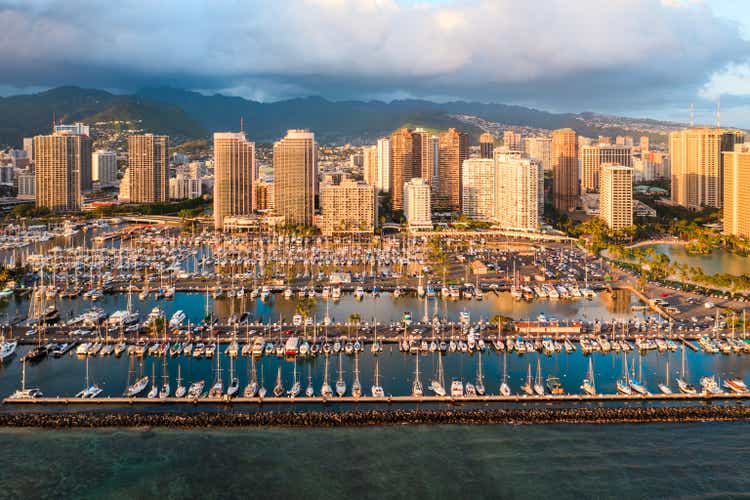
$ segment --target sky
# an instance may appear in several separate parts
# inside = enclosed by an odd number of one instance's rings
[[[210,93],[223,93],[264,101],[319,94],[332,100],[417,98],[512,103],[553,111],[579,112],[587,111],[688,122],[690,102],[695,104],[697,122],[714,123],[717,101],[720,96],[722,124],[750,128],[750,6],[748,0],[151,0],[0,0],[0,95],[27,93],[65,84],[128,93],[144,86],[167,85]]]

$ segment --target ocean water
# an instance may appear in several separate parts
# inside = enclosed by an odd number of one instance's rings
[[[750,466],[746,460],[750,442],[750,423],[698,423],[694,424],[582,425],[408,426],[328,429],[244,428],[224,430],[117,429],[111,430],[0,430],[0,498],[162,498],[446,498],[694,498],[747,496],[750,491]]]

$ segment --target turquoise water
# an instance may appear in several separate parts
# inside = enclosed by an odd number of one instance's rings
[[[739,256],[726,251],[718,249],[707,255],[699,255],[689,254],[686,250],[684,246],[663,244],[664,245],[654,245],[653,248],[659,253],[667,255],[672,261],[687,265],[700,267],[706,274],[726,273],[739,276],[750,272],[750,257]]]
[[[746,495],[750,488],[750,470],[746,455],[750,445],[750,423],[699,423],[693,424],[498,426],[413,426],[323,429],[244,428],[225,430],[0,430],[0,496],[7,498],[206,498],[467,498],[601,498],[729,497]]]

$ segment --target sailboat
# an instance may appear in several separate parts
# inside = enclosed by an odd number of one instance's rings
[[[26,364],[25,360],[22,360],[22,370],[21,389],[14,392],[8,399],[14,400],[15,399],[28,399],[40,397],[43,395],[39,388],[26,388]]]
[[[312,381],[311,366],[312,365],[308,364],[308,384],[306,388],[305,393],[306,397],[313,397],[314,395],[314,389]]]
[[[420,398],[423,396],[423,387],[421,381],[419,377],[419,355],[415,357],[416,361],[414,379],[412,387],[412,396]]]
[[[523,392],[527,395],[532,396],[534,395],[533,382],[531,369],[530,360],[528,364],[527,376],[524,384],[522,387]]]
[[[630,386],[628,374],[628,367],[627,356],[626,351],[623,351],[623,371],[622,378],[616,381],[616,388],[618,393],[628,396],[632,395],[632,390]]]
[[[684,343],[682,347],[681,368],[681,376],[676,379],[676,382],[681,393],[693,395],[697,394],[697,390],[694,386],[687,382],[686,375],[686,369],[685,348]]]
[[[277,377],[275,385],[273,389],[273,393],[276,398],[283,396],[284,392],[284,388],[282,380],[282,369],[280,365],[277,370]]]
[[[167,357],[165,354],[164,358],[163,367],[163,372],[162,376],[163,380],[161,391],[159,395],[160,399],[166,399],[169,395],[171,391],[169,380],[169,376],[167,366]]]
[[[375,367],[374,382],[371,388],[371,394],[373,398],[384,398],[384,392],[383,388],[380,384],[379,365],[379,359],[375,358]]]
[[[341,352],[338,355],[339,366],[338,371],[338,377],[336,383],[336,393],[339,397],[343,397],[346,392],[346,383],[343,378],[342,357]]]
[[[94,398],[101,394],[102,390],[95,384],[89,384],[89,357],[86,357],[85,381],[84,388],[76,394],[75,398]]]
[[[485,388],[484,384],[482,366],[483,368],[482,357],[482,352],[481,349],[478,353],[478,368],[475,385],[476,393],[482,397],[485,393]]]
[[[251,398],[255,396],[258,390],[257,375],[255,365],[255,360],[254,356],[250,356],[251,364],[251,371],[248,383],[244,390],[243,395],[246,398]]]
[[[588,369],[587,376],[582,382],[581,389],[585,395],[592,396],[596,395],[595,381],[594,377],[593,362],[592,358],[589,358],[589,365]]]
[[[258,390],[258,396],[261,400],[262,399],[266,396],[267,391],[264,384],[264,369],[262,365],[261,366],[261,375],[260,382]]]
[[[438,353],[438,372],[436,377],[431,381],[430,385],[430,389],[438,396],[443,397],[447,394],[444,385],[444,372],[442,360],[442,355]]]
[[[288,396],[292,398],[298,396],[301,390],[301,385],[297,375],[297,361],[295,356],[294,360],[293,383],[291,389],[287,392]]]
[[[221,349],[215,349],[217,362],[216,366],[216,370],[215,381],[208,394],[208,398],[221,398],[223,394],[223,382],[221,374],[221,367],[220,363]]]
[[[638,394],[643,395],[650,395],[649,391],[646,389],[645,385],[642,381],[642,354],[639,358],[639,375],[637,379],[635,376],[635,361],[633,364],[633,372],[632,376],[629,381],[629,384],[632,390]]]
[[[511,391],[510,387],[508,383],[507,368],[507,351],[504,351],[503,356],[503,376],[501,384],[499,389],[499,393],[503,396],[511,396]]]
[[[125,397],[134,397],[143,392],[147,386],[149,382],[149,377],[142,374],[143,362],[141,358],[140,365],[140,370],[141,375],[132,385],[128,385],[125,392]],[[131,379],[130,374],[134,375],[133,364],[135,359],[131,358],[130,363],[131,369],[129,373],[129,382]]]
[[[328,368],[329,357],[325,356],[324,376],[324,380],[321,389],[321,396],[325,399],[329,399],[333,396],[333,392],[331,387],[329,383],[328,372],[329,374],[329,366]]]
[[[665,377],[664,382],[658,384],[658,387],[661,392],[666,395],[670,395],[674,393],[670,387],[669,374],[669,354],[666,360],[665,373]]]
[[[150,391],[148,392],[147,397],[149,399],[154,399],[158,397],[159,389],[159,388],[156,382],[155,371],[155,363],[152,363],[152,378],[151,376],[152,383],[152,387]]]
[[[234,367],[234,358],[230,357],[230,382],[227,389],[226,395],[229,399],[233,397],[239,392],[239,378],[235,376]]]
[[[545,388],[543,384],[543,381],[541,369],[540,355],[537,359],[537,366],[533,389],[535,394],[541,396],[545,394]]]
[[[178,372],[176,382],[177,384],[175,392],[175,398],[183,398],[187,392],[187,388],[183,385],[182,381],[181,372],[181,365],[178,364]]]
[[[359,358],[358,353],[355,352],[354,365],[354,378],[351,391],[354,398],[359,398],[362,394],[362,389],[361,384],[359,378]]]

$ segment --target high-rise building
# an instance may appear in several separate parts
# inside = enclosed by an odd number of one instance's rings
[[[479,139],[480,145],[480,157],[484,159],[494,159],[494,136],[486,131],[485,133],[481,134]]]
[[[10,164],[5,165],[0,165],[0,184],[8,184],[13,185],[15,178],[15,168]]]
[[[522,151],[522,137],[520,133],[517,133],[511,130],[505,130],[503,136],[503,146],[509,151]]]
[[[321,184],[320,191],[321,225],[321,230],[324,235],[343,234],[372,234],[376,225],[377,215],[376,190],[374,186],[347,178],[343,178],[339,184],[329,183]]]
[[[421,170],[421,158],[420,143],[410,129],[403,128],[394,132],[390,137],[390,183],[392,198],[392,206],[393,210],[403,210],[404,206],[403,198],[404,190],[404,186],[411,178],[416,177],[415,172]]]
[[[616,136],[615,141],[615,145],[624,146],[625,144],[625,137],[623,136]]]
[[[632,148],[634,145],[634,140],[632,136],[628,135],[627,134],[624,138],[624,145]]]
[[[464,160],[462,171],[462,213],[471,218],[486,221],[492,220],[495,214],[495,163],[494,159],[476,158]]]
[[[619,230],[633,225],[633,167],[611,164],[602,164],[601,171],[600,217],[610,229]]]
[[[286,136],[274,144],[273,151],[274,179],[274,203],[276,213],[284,218],[285,222],[289,224],[311,226],[314,213],[314,198],[316,190],[317,176],[317,163],[316,144],[314,134],[308,130],[293,130],[288,131]]]
[[[552,139],[549,137],[534,137],[525,139],[525,150],[527,155],[531,158],[538,161],[542,164],[544,170],[547,171],[551,170],[551,159]]]
[[[23,149],[26,153],[28,160],[32,162],[34,161],[33,146],[33,137],[26,137],[24,138],[23,139]]]
[[[432,230],[431,207],[431,186],[424,179],[418,178],[412,178],[404,184],[403,200],[405,217],[410,231],[423,230]]]
[[[58,124],[54,125],[54,133],[63,133],[75,135],[81,135],[90,136],[90,127],[79,122],[72,124]]]
[[[82,170],[88,172],[90,184],[91,160],[91,141],[88,136],[63,133],[57,133],[50,135],[41,135],[34,137],[34,152],[36,156],[35,176],[36,207],[47,208],[56,212],[65,212],[76,211],[80,209],[82,188],[81,175]]]
[[[391,156],[390,139],[386,138],[380,138],[377,143],[377,152],[378,158],[376,188],[382,192],[390,192],[391,172]]]
[[[21,172],[16,177],[17,189],[18,187],[17,197],[21,199],[33,200],[36,199],[36,177],[34,172]]]
[[[607,144],[607,145],[611,144],[611,137],[607,136],[602,136],[601,134],[598,138],[598,143],[601,144]]]
[[[253,209],[252,197],[253,193],[253,184],[256,178],[255,155],[255,143],[247,141],[244,132],[223,132],[214,134],[214,175],[213,198],[214,226],[217,231],[224,228],[224,218],[230,216],[249,215]]]
[[[417,128],[414,133],[414,137],[419,143],[419,162],[418,169],[414,173],[415,176],[423,178],[435,189],[435,183],[438,178],[439,174],[438,170],[439,166],[438,159],[439,161],[438,138],[423,129]]]
[[[377,145],[365,147],[363,150],[363,176],[364,182],[370,185],[376,186],[378,179],[378,149]]]
[[[579,159],[581,167],[580,171],[581,175],[581,192],[596,192],[599,190],[600,166],[606,163],[612,163],[627,166],[632,166],[632,148],[622,145],[611,145],[602,144],[594,146],[584,146],[579,149]]]
[[[446,208],[453,210],[461,210],[461,170],[464,160],[468,159],[469,143],[469,135],[452,128],[439,135],[439,156],[438,195],[447,202]]]
[[[560,212],[574,211],[578,204],[579,198],[578,159],[578,142],[576,132],[569,128],[554,131],[552,137],[552,175],[553,179],[552,196],[554,208]]]
[[[92,181],[98,183],[100,187],[112,187],[116,186],[118,182],[117,176],[118,172],[116,152],[109,150],[99,149],[92,154]]]
[[[118,200],[121,202],[130,202],[130,173],[129,168],[126,168],[123,174],[123,176],[120,180],[119,187]]]
[[[263,211],[272,210],[274,207],[274,186],[272,182],[268,182],[262,179],[257,179],[254,184],[253,205],[253,211]]]
[[[192,179],[189,175],[182,173],[178,173],[175,177],[169,179],[169,195],[170,199],[179,200],[199,198],[202,194],[202,185],[200,179]]]
[[[169,137],[164,135],[145,134],[141,135],[130,135],[128,139],[129,200],[133,203],[163,203],[168,201],[168,151]]]
[[[650,145],[649,142],[649,137],[647,136],[641,136],[639,140],[639,144],[641,155],[643,155],[649,152]]]
[[[744,135],[738,132],[719,128],[697,127],[669,133],[669,151],[671,163],[671,198],[673,202],[690,209],[697,210],[703,207],[722,208],[723,164],[722,152],[734,150],[735,144],[744,142]]]
[[[537,230],[541,221],[539,209],[539,180],[543,173],[543,168],[540,163],[528,159],[524,159],[517,155],[496,153],[495,158],[495,213],[494,218],[498,225],[505,229],[533,231]]]
[[[736,144],[733,152],[723,152],[724,175],[723,226],[724,234],[750,239],[750,188],[750,144]]]

